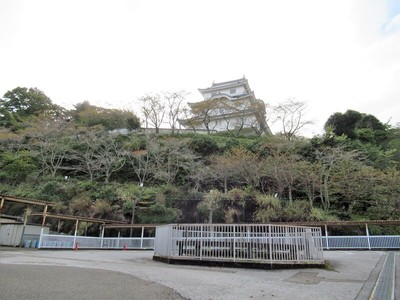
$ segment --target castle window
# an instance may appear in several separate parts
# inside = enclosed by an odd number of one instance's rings
[[[230,94],[235,94],[236,93],[236,89],[230,89]]]

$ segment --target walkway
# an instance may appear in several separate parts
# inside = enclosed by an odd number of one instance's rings
[[[388,252],[370,251],[328,251],[323,254],[330,267],[329,269],[299,269],[266,271],[261,270],[172,265],[152,261],[153,251],[87,251],[61,251],[0,248],[0,290],[4,292],[4,285],[10,287],[10,280],[6,281],[4,276],[10,277],[15,287],[7,293],[14,293],[23,289],[25,284],[35,276],[43,282],[40,292],[31,288],[32,296],[27,293],[25,299],[44,299],[55,298],[56,288],[55,283],[66,282],[70,289],[81,290],[96,281],[106,287],[113,295],[113,299],[137,299],[141,298],[156,299],[181,299],[180,297],[191,299],[346,299],[368,299],[376,283]],[[88,295],[98,299],[109,299],[109,294],[93,293],[97,290],[90,288],[86,294],[68,297],[67,289],[61,290],[62,299],[89,299]],[[129,287],[138,283],[144,294],[135,298],[135,290]],[[393,252],[397,265],[397,277],[399,274],[400,252]],[[12,294],[3,294],[4,299],[13,299]],[[164,289],[161,297],[154,287]],[[76,279],[72,283],[71,275]],[[113,281],[117,285],[113,288]],[[58,272],[55,277],[53,272]]]

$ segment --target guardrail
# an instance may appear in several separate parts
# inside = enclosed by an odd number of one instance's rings
[[[46,234],[42,234],[39,243],[38,248],[49,248],[72,249],[76,248],[85,249],[90,249],[94,248],[103,249],[154,249],[154,237],[139,237],[127,238],[121,237],[117,238],[103,237],[86,237],[80,236],[62,235]]]
[[[323,248],[328,250],[339,249],[394,249],[400,249],[400,236],[375,236],[370,235],[366,236],[331,236],[323,238]]]
[[[89,237],[66,235],[42,234],[40,238],[36,237],[37,242],[34,247],[31,243],[30,247],[47,248],[68,248],[73,249],[78,244],[78,248],[121,249],[149,249],[151,250],[155,248],[155,237],[137,237],[129,238],[121,237],[117,238],[103,237]],[[373,236],[336,236],[322,237],[322,249],[327,250],[358,249],[366,249],[370,250],[377,249],[400,249],[400,236]],[[246,238],[237,235],[235,239],[236,255],[237,259],[246,258],[245,253],[250,251],[244,249],[246,245],[254,250],[252,255],[257,258],[262,259],[266,259],[265,238],[260,233],[252,233],[252,244],[247,242],[251,235]],[[220,234],[219,238],[216,233],[212,242],[207,236],[202,237],[204,249],[211,249],[213,246],[220,251],[214,251],[217,256],[223,249],[228,250],[228,241]],[[184,239],[175,238],[175,241],[182,244],[181,248],[189,253],[195,250],[198,243],[188,238],[185,245]],[[157,237],[157,242],[163,247],[167,247],[172,241],[167,239],[170,233],[160,233]],[[285,241],[291,238],[290,237],[272,237],[273,242],[270,247],[277,247],[284,244]],[[157,228],[157,232],[168,231],[168,227],[162,226]],[[277,248],[274,255],[278,258],[280,254]],[[23,238],[26,240],[36,240],[31,238]],[[297,239],[291,237],[292,241]],[[24,247],[28,247],[24,243]]]

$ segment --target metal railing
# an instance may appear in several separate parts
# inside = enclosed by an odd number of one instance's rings
[[[76,248],[87,249],[91,248],[108,249],[153,249],[155,237],[139,237],[127,238],[121,237],[117,238],[103,237],[86,237],[82,236],[62,235],[46,234],[42,234],[40,240],[38,247],[41,248],[57,248],[72,249]]]
[[[274,263],[323,263],[323,257],[321,229],[316,227],[288,226],[283,225],[261,224],[242,225],[234,224],[175,224],[156,227],[155,256],[170,258],[184,259],[230,261],[239,262]]]
[[[400,249],[400,236],[375,236],[370,235],[366,236],[331,236],[323,238],[323,248],[328,250],[339,249],[396,249]]]
[[[287,229],[273,229],[275,225],[271,225],[271,241],[268,245],[269,232],[258,225],[235,225],[235,231],[229,232],[222,226],[234,226],[232,225],[208,225],[204,224],[202,236],[199,230],[192,230],[189,226],[180,237],[175,234],[172,240],[173,229],[170,225],[157,227],[157,237],[135,237],[131,238],[121,237],[117,238],[103,237],[89,237],[69,235],[43,234],[34,238],[23,238],[30,240],[38,240],[34,247],[43,248],[68,248],[73,249],[76,245],[80,248],[119,249],[156,249],[164,253],[170,248],[176,252],[192,256],[198,252],[200,259],[199,246],[202,246],[201,258],[208,257],[235,259],[246,259],[250,257],[260,260],[270,259],[267,252],[271,250],[273,260],[285,259],[285,253],[291,252],[290,257],[294,258],[296,253],[292,245],[300,245],[300,250],[305,246],[301,244],[301,236],[296,236],[295,226],[283,226]],[[323,236],[321,242],[322,248],[326,250],[353,249],[400,249],[400,235],[377,236],[369,235],[367,236]],[[305,249],[313,249],[306,245]],[[286,250],[280,249],[286,245]],[[291,244],[284,244],[291,240]],[[231,258],[227,253],[233,254]],[[299,257],[303,256],[300,251]],[[297,234],[303,232],[298,230]],[[182,227],[178,230],[183,231]],[[213,227],[214,231],[209,230]]]

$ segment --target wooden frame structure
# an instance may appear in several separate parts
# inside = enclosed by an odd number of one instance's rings
[[[80,222],[84,222],[100,224],[101,226],[101,235],[104,236],[105,224],[116,224],[120,225],[127,224],[123,222],[112,220],[93,218],[80,216],[76,216],[61,214],[54,214],[48,212],[48,208],[53,206],[54,203],[46,201],[26,198],[17,197],[5,195],[0,195],[0,216],[2,212],[6,201],[10,202],[19,203],[35,206],[43,206],[43,213],[33,213],[28,216],[42,216],[41,225],[41,230],[39,242],[39,248],[41,243],[41,238],[43,235],[43,230],[45,226],[47,218],[54,218],[60,220],[70,220],[75,221],[75,231],[74,235],[76,239],[79,223]],[[24,220],[24,228],[27,223],[28,215],[25,215]],[[22,237],[21,239],[21,246],[22,244]]]
[[[24,198],[14,197],[5,195],[1,195],[0,198],[1,198],[0,205],[0,215],[2,211],[4,206],[5,201],[34,205],[38,206],[42,206],[44,207],[43,212],[44,213],[40,214],[43,218],[42,219],[42,227],[44,227],[46,219],[48,208],[49,206],[53,206],[53,203],[46,201]],[[27,216],[26,215],[24,223],[26,224],[26,220]]]

